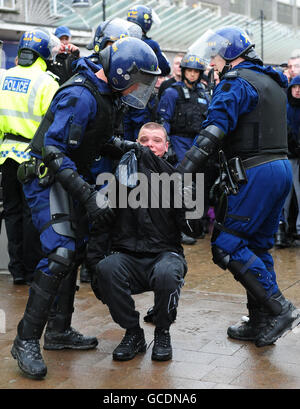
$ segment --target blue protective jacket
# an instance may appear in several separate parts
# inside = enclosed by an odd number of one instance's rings
[[[186,87],[185,82],[180,81],[173,84],[164,91],[159,102],[157,110],[157,115],[159,119],[162,123],[166,130],[170,138],[171,144],[176,154],[177,158],[179,162],[183,159],[184,155],[188,149],[192,146],[194,140],[194,136],[186,134],[185,136],[172,134],[171,129],[171,123],[175,115],[176,105],[179,98],[180,97],[176,86]],[[202,105],[206,105],[205,112],[207,110],[209,103],[208,97],[205,90],[203,84],[199,83],[197,86],[198,100]]]
[[[244,114],[251,112],[257,104],[258,100],[258,95],[254,87],[245,80],[239,77],[237,79],[231,80],[222,79],[215,89],[213,94],[213,98],[208,110],[207,119],[202,123],[202,128],[205,128],[209,125],[214,125],[221,129],[226,134],[228,134],[236,128],[239,117]],[[261,66],[249,61],[244,61],[236,66],[235,66],[233,70],[237,68],[245,68],[253,70],[259,73],[271,76],[281,87],[286,88],[288,84],[286,76],[282,73],[274,69],[270,66]],[[226,92],[223,91],[226,82],[230,83],[230,89]]]
[[[170,74],[171,70],[170,64],[162,52],[158,43],[154,40],[146,36],[142,36],[142,40],[152,48],[156,55],[158,60],[158,64],[161,71],[161,76],[166,76]]]
[[[55,118],[45,135],[44,144],[49,145],[56,146],[61,152],[65,154],[60,170],[67,168],[76,169],[75,164],[68,155],[71,151],[73,147],[68,144],[68,140],[71,124],[76,125],[81,141],[84,135],[88,123],[94,120],[97,113],[97,102],[89,90],[82,86],[73,85],[62,90],[55,96],[50,106],[51,111]],[[109,85],[102,80],[96,77],[95,74],[102,67],[95,64],[86,58],[81,58],[76,61],[74,71],[79,72],[95,84],[100,92],[111,93],[112,91]]]

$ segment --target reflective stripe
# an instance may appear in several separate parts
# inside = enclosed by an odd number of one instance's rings
[[[40,123],[43,117],[42,116],[34,115],[34,111],[35,101],[38,90],[42,84],[46,79],[45,77],[45,73],[43,72],[34,83],[28,98],[28,112],[18,111],[14,110],[2,109],[0,107],[0,115],[15,117],[27,120],[27,119],[32,120]]]

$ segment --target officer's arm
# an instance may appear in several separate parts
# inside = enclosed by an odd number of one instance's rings
[[[85,131],[88,122],[93,119],[97,111],[97,106],[95,100],[87,90],[79,90],[82,92],[76,95],[76,92],[71,95],[67,93],[62,97],[53,101],[54,109],[54,120],[45,136],[45,145],[42,151],[43,160],[45,164],[55,176],[55,178],[73,198],[85,206],[87,212],[92,220],[101,218],[101,210],[109,208],[108,201],[98,195],[92,186],[83,180],[76,170],[76,166],[67,155],[68,147],[68,140],[77,141],[80,145],[80,140]],[[84,105],[85,110],[81,109]]]
[[[178,172],[183,173],[194,173],[198,171],[204,167],[209,156],[216,152],[219,148],[225,135],[225,134],[221,129],[214,125],[210,125],[201,131],[193,146],[187,151],[184,158],[177,168]]]

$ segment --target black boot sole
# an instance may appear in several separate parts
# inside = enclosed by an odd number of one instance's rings
[[[97,347],[98,343],[98,340],[97,342],[89,345],[77,345],[59,344],[46,344],[46,342],[43,346],[43,349],[48,350],[61,350],[65,349],[80,350],[89,350],[94,349]]]
[[[29,372],[28,371],[22,364],[22,362],[19,357],[18,353],[14,345],[13,346],[11,350],[11,354],[14,359],[16,359],[19,367],[22,371],[23,372],[31,378],[36,379],[42,379],[46,376],[47,372],[47,368],[42,372],[38,374],[34,374]]]
[[[172,359],[172,353],[171,353],[167,355],[157,355],[152,353],[151,359],[154,361],[167,361]]]
[[[284,328],[280,331],[280,333],[275,336],[270,340],[267,341],[263,339],[258,338],[255,342],[255,345],[258,347],[262,347],[271,345],[275,343],[279,338],[283,336],[284,337],[297,326],[300,324],[300,311],[298,310],[296,311],[298,311],[297,315],[293,321],[291,321],[288,327]]]

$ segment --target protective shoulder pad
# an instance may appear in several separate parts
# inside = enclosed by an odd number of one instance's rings
[[[228,72],[224,75],[223,79],[234,79],[238,77],[239,75],[237,70],[233,70],[235,71],[230,71]]]

